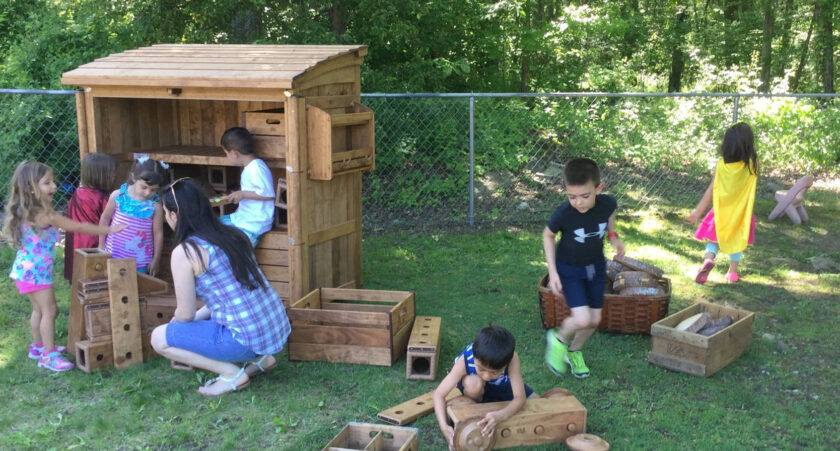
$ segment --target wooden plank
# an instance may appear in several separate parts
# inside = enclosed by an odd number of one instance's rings
[[[244,127],[248,129],[252,134],[263,135],[269,135],[280,136],[285,135],[286,131],[285,116],[282,109],[273,111],[246,111],[244,114]]]
[[[226,157],[220,147],[212,146],[177,145],[151,149],[146,149],[141,152],[156,160],[169,163],[211,166],[234,166]],[[284,160],[267,158],[263,160],[270,167],[284,167]]]
[[[413,322],[407,322],[400,328],[396,328],[393,324],[391,331],[395,331],[392,342],[391,353],[391,363],[393,363],[406,353],[407,344],[412,328]],[[412,315],[412,321],[413,319],[413,313]]]
[[[92,304],[84,306],[85,318],[85,327],[87,339],[92,342],[101,341],[103,336],[109,342],[111,339],[111,331],[110,308],[108,303]]]
[[[288,266],[284,266],[266,265],[264,264],[260,266],[264,274],[269,281],[282,282],[287,282],[290,280],[289,275],[289,270]]]
[[[77,131],[79,143],[79,157],[81,161],[89,151],[88,150],[88,137],[87,116],[85,110],[85,98],[83,92],[80,91],[75,93],[76,114],[77,124]]]
[[[97,114],[98,101],[95,101],[89,89],[85,89],[84,100],[85,98],[85,112],[86,118],[85,122],[88,129],[88,135],[87,152],[93,153],[98,152],[98,134],[101,129],[101,115]]]
[[[324,360],[331,362],[377,365],[380,366],[391,366],[391,352],[389,348],[385,348],[345,345],[329,345],[298,343],[289,343],[289,360],[321,361]]]
[[[369,122],[373,120],[374,116],[372,111],[364,111],[364,112],[336,114],[331,115],[331,127],[342,127],[367,124]]]
[[[305,309],[296,308],[293,306],[287,313],[290,319],[294,321],[298,320],[305,321],[320,322],[339,325],[345,324],[350,325],[357,325],[374,326],[386,328],[390,326],[389,318],[385,315],[373,312],[333,311],[321,310],[309,308]]]
[[[122,369],[143,363],[141,328],[135,259],[109,259],[107,264],[110,298],[111,325],[114,355],[114,364],[117,369]]]
[[[283,231],[278,231],[272,230],[262,235],[257,245],[257,249],[263,249],[286,250],[288,253],[289,243],[288,238],[289,236],[287,232]]]
[[[705,377],[707,373],[706,367],[705,365],[675,357],[672,357],[651,351],[647,356],[647,360],[651,363],[658,366],[676,371],[685,373],[701,377]]]
[[[316,289],[303,296],[291,304],[290,308],[295,309],[321,309],[320,293],[320,289]]]
[[[306,241],[310,246],[312,246],[355,232],[355,221],[349,221],[344,223],[314,232],[307,236]]]
[[[293,329],[289,337],[289,343],[299,343],[351,345],[390,348],[391,338],[391,333],[388,329],[380,328],[368,328],[358,327],[318,325],[296,324]]]
[[[286,136],[254,135],[254,144],[255,154],[262,159],[269,159],[280,160],[286,158]]]
[[[145,296],[149,295],[167,293],[171,291],[171,288],[169,283],[161,279],[142,273],[137,273],[138,296]]]
[[[332,162],[331,158],[332,150],[332,129],[331,118],[329,113],[315,106],[308,106],[306,110],[306,123],[308,158],[308,176],[315,180],[330,180],[332,177]]]
[[[259,264],[266,264],[284,266],[288,266],[289,263],[288,250],[268,249],[258,247],[255,251],[255,255]]]
[[[326,95],[322,96],[306,96],[307,104],[315,106],[323,110],[342,109],[351,106],[353,102],[357,100],[355,95]]]
[[[372,290],[354,289],[321,288],[321,299],[327,299],[353,301],[387,302],[396,303],[414,296],[412,292],[406,291]]]
[[[96,248],[81,248],[74,251],[72,278],[71,281],[71,293],[76,292],[79,288],[79,280],[84,279],[105,276],[106,264],[111,254]],[[79,302],[71,302],[68,323],[68,339],[67,344],[68,352],[75,354],[75,344],[86,337],[83,303]]]
[[[434,390],[406,401],[390,408],[382,411],[377,414],[377,418],[382,421],[395,425],[404,425],[409,424],[421,416],[434,412],[434,402],[433,400]],[[444,400],[448,401],[463,394],[457,388],[453,388],[446,396]]]
[[[348,151],[342,152],[336,152],[332,154],[331,161],[334,162],[338,162],[357,159],[364,158],[371,158],[372,148],[364,148],[362,149],[356,149]]]
[[[92,343],[86,340],[81,340],[76,343],[76,367],[84,372],[89,373],[109,367],[113,365],[113,342],[107,341],[96,343]]]
[[[389,305],[377,305],[365,304],[337,302],[328,300],[321,299],[322,308],[329,310],[342,310],[355,311],[378,312],[390,315],[392,307]]]
[[[415,309],[414,294],[411,292],[407,292],[408,296],[396,305],[391,308],[390,316],[391,326],[393,330],[401,330],[405,325],[412,326],[415,319]],[[408,340],[408,336],[406,336],[406,344]]]

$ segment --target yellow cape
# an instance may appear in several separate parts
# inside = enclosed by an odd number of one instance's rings
[[[713,202],[715,229],[721,252],[729,254],[741,252],[747,247],[754,203],[757,180],[757,174],[751,173],[744,162],[725,163],[722,158],[717,164],[713,188]]]

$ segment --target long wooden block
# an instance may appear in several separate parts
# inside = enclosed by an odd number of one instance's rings
[[[410,380],[435,380],[439,354],[439,348],[441,317],[417,316],[415,320],[411,335],[408,343],[406,365],[406,378]]]
[[[99,249],[80,248],[74,251],[73,266],[71,285],[71,293],[78,290],[78,280],[87,278],[100,277],[105,277],[106,261],[110,258],[110,254]],[[78,302],[70,302],[70,307],[68,329],[68,338],[67,347],[69,352],[75,354],[75,343],[85,338],[84,314],[83,305]]]
[[[113,365],[113,346],[111,341],[107,341],[94,343],[86,340],[81,340],[76,343],[76,367],[84,372],[89,373],[109,367]]]
[[[143,362],[141,326],[139,300],[137,286],[135,259],[108,259],[107,268],[109,284],[111,324],[114,358],[114,364],[117,369],[123,369]]]
[[[397,405],[378,413],[378,419],[385,422],[396,425],[405,425],[412,422],[421,416],[431,413],[434,409],[433,397],[434,391],[431,391]],[[453,388],[445,397],[447,401],[456,397],[461,396],[461,393],[457,388]]]

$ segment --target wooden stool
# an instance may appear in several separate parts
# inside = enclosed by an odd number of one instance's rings
[[[772,221],[784,213],[797,225],[807,221],[808,217],[802,203],[806,192],[812,186],[815,179],[813,176],[809,175],[801,178],[796,182],[790,190],[780,190],[775,193],[775,198],[777,202],[776,206],[767,218]]]

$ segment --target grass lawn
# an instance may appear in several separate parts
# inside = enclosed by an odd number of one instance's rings
[[[481,326],[492,322],[509,328],[516,336],[526,382],[539,392],[555,386],[568,388],[588,408],[588,431],[607,439],[615,449],[840,449],[840,435],[834,427],[840,415],[840,330],[836,323],[840,308],[840,235],[837,231],[840,203],[837,191],[811,189],[808,200],[811,222],[796,227],[785,217],[768,224],[766,217],[773,205],[768,194],[758,196],[756,247],[746,250],[739,284],[725,284],[723,257],[705,287],[692,283],[704,246],[690,238],[694,227],[682,221],[688,209],[629,212],[619,218],[618,228],[630,255],[662,266],[673,285],[671,313],[702,299],[756,312],[752,346],[743,356],[707,380],[661,369],[646,362],[650,337],[596,333],[584,349],[593,376],[583,380],[553,376],[543,364],[544,334],[540,321],[536,286],[545,269],[541,246],[541,224],[526,229],[465,234],[391,234],[366,237],[364,244],[364,287],[416,291],[417,314],[443,316],[442,351],[438,380],[449,370],[450,362]],[[377,412],[435,388],[435,381],[406,381],[404,357],[391,367],[288,361],[283,353],[274,372],[254,379],[247,390],[210,400],[195,392],[206,373],[171,371],[168,362],[159,358],[125,371],[50,373],[27,359],[29,303],[5,276],[0,282],[0,390],[6,406],[0,411],[0,449],[38,448],[127,449],[182,449],[265,448],[298,450],[321,449],[348,421],[375,422]],[[422,449],[446,449],[432,414],[416,421]],[[57,324],[58,342],[66,340],[69,286],[62,280],[57,286],[60,314]],[[0,252],[0,268],[7,272],[14,255],[8,247]],[[834,263],[834,268],[816,270],[821,257]]]

